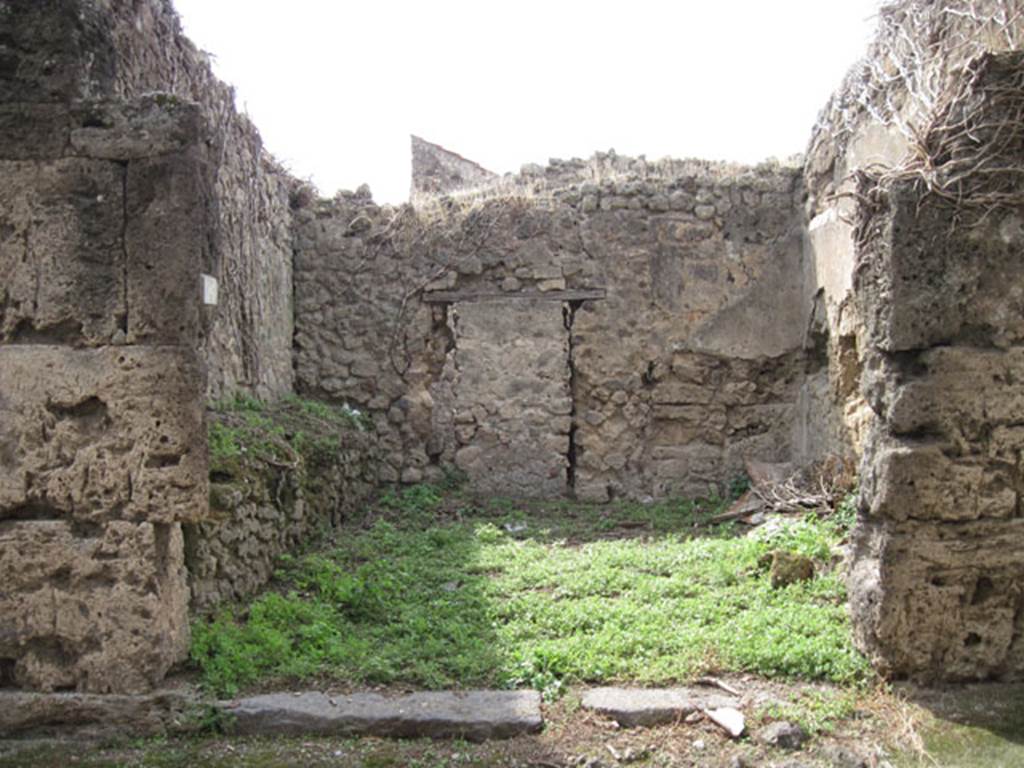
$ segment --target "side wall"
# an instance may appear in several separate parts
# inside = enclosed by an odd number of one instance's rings
[[[947,10],[951,3],[905,0],[882,10],[879,38],[824,111],[812,141],[806,167],[811,255],[808,280],[822,308],[821,329],[828,337],[830,383],[817,387],[817,432],[830,432],[860,458],[861,509],[849,586],[856,641],[883,673],[925,679],[971,679],[1024,674],[1021,494],[1024,484],[1020,460],[1024,446],[1017,401],[1021,376],[1021,229],[1020,158],[1024,150],[1016,126],[1021,78],[1019,54],[992,56],[987,51],[1021,47],[1024,25],[1005,16],[1005,4],[980,2],[970,15]],[[957,145],[957,130],[971,142]]]
[[[204,403],[208,397],[241,387],[270,398],[291,388],[291,270],[289,181],[270,165],[250,124],[233,112],[231,92],[213,79],[203,58],[182,35],[169,1],[50,0],[0,5],[0,163],[6,183],[0,197],[0,430],[0,687],[134,693],[154,685],[187,652],[188,630],[182,523],[200,521],[209,511]],[[199,294],[202,272],[220,279],[220,306],[204,307]]]
[[[0,198],[0,378],[0,685],[42,690],[73,689],[96,692],[135,692],[151,687],[188,649],[187,599],[181,523],[201,517],[207,504],[207,464],[202,406],[204,380],[198,348],[203,326],[198,287],[204,251],[210,169],[201,142],[202,122],[196,106],[155,98],[119,102],[93,98],[88,66],[96,33],[67,6],[25,3],[4,5],[3,67],[0,73],[0,170],[6,182]]]
[[[617,177],[565,182],[561,167],[551,167],[557,187],[536,194],[506,193],[480,199],[454,198],[414,208],[382,208],[356,193],[320,202],[296,213],[296,366],[298,391],[369,410],[386,447],[386,480],[412,482],[438,474],[450,463],[467,472],[479,490],[516,495],[573,494],[586,500],[709,493],[742,471],[744,457],[783,462],[794,456],[795,417],[802,376],[815,363],[805,346],[810,305],[804,302],[800,172],[777,167],[728,168],[705,163],[648,164],[620,159]]]
[[[330,536],[335,527],[359,513],[361,507],[376,490],[376,436],[360,427],[359,423],[318,404],[316,416],[303,403],[290,400],[264,406],[257,419],[247,420],[245,411],[224,410],[207,414],[232,434],[232,441],[241,449],[235,454],[212,453],[210,471],[210,515],[198,523],[185,526],[186,560],[193,613],[211,610],[226,601],[244,600],[254,595],[271,580],[279,557]],[[290,458],[281,462],[282,453]]]
[[[209,223],[206,228],[203,271],[219,280],[219,305],[206,310],[209,322],[201,341],[208,374],[208,395],[212,400],[241,389],[271,400],[292,390],[292,261],[289,196],[294,181],[264,152],[259,134],[248,118],[235,112],[233,90],[213,76],[206,57],[182,33],[170,0],[62,0],[62,5],[81,10],[85,23],[102,31],[102,38],[92,44],[91,55],[109,61],[107,70],[94,80],[91,90],[116,98],[131,98],[150,92],[164,92],[198,104],[205,128],[213,177]]]

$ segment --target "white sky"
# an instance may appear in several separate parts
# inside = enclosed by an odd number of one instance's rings
[[[214,54],[217,75],[237,87],[238,107],[252,117],[270,151],[298,176],[313,179],[323,195],[369,183],[378,202],[402,202],[408,196],[410,132],[442,145],[497,172],[517,171],[523,163],[590,155],[610,148],[627,155],[694,157],[751,162],[803,152],[816,116],[847,70],[863,54],[872,31],[878,0],[519,0],[286,0],[174,0],[188,35],[202,49]]]

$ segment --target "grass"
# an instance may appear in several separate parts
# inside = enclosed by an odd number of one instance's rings
[[[370,426],[363,414],[344,405],[340,406],[293,396],[274,403],[265,402],[243,393],[238,393],[211,404],[208,422],[208,442],[212,479],[218,482],[230,481],[267,465],[294,469],[304,476],[309,474],[308,470],[331,463],[343,447],[343,436],[348,431],[365,431]]]
[[[853,683],[870,678],[867,664],[851,645],[841,578],[826,568],[832,549],[846,536],[850,513],[797,520],[768,536],[737,536],[731,527],[705,525],[724,500],[598,507],[565,503],[518,505],[504,500],[481,505],[435,487],[419,486],[387,495],[363,524],[341,532],[332,547],[303,557],[282,559],[273,589],[245,608],[229,608],[194,625],[192,655],[209,690],[222,695],[305,680],[436,688],[489,686],[538,688],[552,699],[568,684],[626,681],[653,685],[681,681],[708,671],[746,671],[769,677]],[[796,551],[817,561],[816,578],[774,590],[769,583],[766,556],[776,549]]]

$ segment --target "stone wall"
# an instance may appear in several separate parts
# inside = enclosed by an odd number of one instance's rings
[[[1,9],[0,56],[3,62],[0,92],[0,135],[8,147],[16,146],[30,158],[61,154],[72,139],[90,142],[90,133],[116,134],[105,153],[108,160],[133,142],[145,146],[145,138],[131,132],[130,116],[105,107],[91,115],[88,102],[135,101],[148,94],[162,93],[196,105],[200,137],[214,185],[204,199],[202,271],[219,279],[219,306],[202,309],[207,319],[201,335],[211,397],[242,389],[271,398],[291,391],[292,372],[291,247],[289,199],[293,183],[263,150],[259,135],[248,119],[235,112],[233,91],[213,76],[205,58],[182,33],[170,0],[96,2],[92,0],[55,0],[43,3],[7,3]]]
[[[410,200],[415,202],[422,197],[427,197],[485,184],[495,178],[496,174],[467,159],[436,144],[428,142],[417,136],[411,136],[411,181]]]
[[[376,436],[358,427],[361,422],[326,406],[312,407],[299,401],[290,400],[273,405],[267,404],[258,412],[221,411],[209,414],[214,423],[223,427],[242,450],[238,454],[213,452],[211,459],[210,516],[185,528],[186,559],[193,612],[209,610],[226,601],[237,601],[252,596],[270,580],[278,557],[330,536],[341,522],[352,517],[377,487]]]
[[[833,415],[830,425],[860,457],[861,509],[849,586],[857,642],[884,674],[925,679],[969,679],[1024,674],[1021,507],[1023,438],[1016,399],[1020,370],[1022,210],[1018,170],[1024,147],[1018,132],[1019,104],[1007,105],[1024,77],[1020,54],[991,54],[1024,41],[1024,25],[1001,16],[1008,9],[1000,3],[978,3],[971,14],[947,13],[948,3],[900,2],[883,11],[881,31],[866,60],[855,68],[821,117],[807,161],[812,279],[824,311],[820,327],[828,336],[831,388],[824,394]]]
[[[255,130],[233,111],[230,90],[214,80],[202,56],[181,35],[169,1],[97,2],[0,3],[0,163],[5,183],[0,198],[0,434],[0,686],[133,693],[154,685],[187,652],[188,626],[182,523],[200,521],[209,511],[204,399],[227,388],[248,388],[265,395],[287,392],[291,382],[291,261],[287,180],[264,158]],[[220,307],[205,307],[200,299],[200,277],[204,272],[220,278]]]
[[[204,227],[203,271],[219,280],[219,304],[203,310],[208,320],[201,339],[207,370],[208,392],[211,399],[242,389],[270,399],[291,392],[292,373],[291,244],[289,199],[293,182],[263,149],[259,134],[249,120],[235,111],[233,90],[213,76],[206,57],[182,33],[170,0],[114,0],[100,3],[89,0],[62,0],[38,5],[71,18],[69,34],[91,34],[86,52],[94,63],[84,71],[89,74],[88,96],[128,100],[157,91],[197,104],[213,186],[207,196],[208,219]],[[67,45],[63,36],[53,40],[57,47]]]
[[[183,526],[187,525],[196,605],[247,594],[267,576],[272,558],[361,495],[374,472],[373,440],[360,438],[326,469],[316,494],[286,472],[268,484],[219,482],[217,518],[210,519],[204,400],[240,390],[273,399],[292,390],[358,408],[373,422],[383,455],[379,480],[413,483],[460,468],[479,492],[515,496],[569,495],[593,501],[720,492],[748,460],[802,462],[840,451],[860,458],[861,496],[850,589],[857,641],[881,671],[898,676],[959,679],[1024,673],[1021,543],[1024,440],[1016,400],[1024,372],[1020,254],[1024,241],[1024,186],[1020,182],[1024,25],[1020,0],[977,0],[967,14],[950,1],[901,0],[882,9],[880,36],[821,115],[803,169],[625,158],[611,153],[534,167],[501,179],[431,144],[413,144],[422,193],[417,206],[379,207],[363,192],[319,201],[275,166],[200,53],[182,35],[169,0],[48,0],[0,3],[0,246],[0,675],[0,687],[136,693],[154,685],[186,651],[188,597]],[[199,287],[203,273],[219,282],[219,304],[204,306]]]
[[[91,48],[99,31],[61,4],[4,4],[0,82],[0,171],[7,183],[0,195],[0,344],[0,585],[0,685],[47,690],[72,688],[94,692],[135,692],[153,685],[187,652],[187,589],[183,564],[181,523],[203,515],[207,497],[202,364],[196,352],[203,329],[198,287],[205,247],[206,195],[210,178],[200,142],[201,118],[195,106],[154,97],[117,101],[93,98],[96,88],[87,60],[105,77],[104,47]]]
[[[386,450],[385,480],[412,482],[436,476],[450,463],[467,472],[478,491],[513,495],[572,494],[582,499],[707,494],[741,472],[745,456],[768,461],[790,460],[799,446],[794,424],[804,371],[819,364],[807,347],[810,306],[803,287],[800,170],[776,166],[743,168],[696,162],[650,163],[604,155],[502,180],[483,194],[396,208],[378,206],[364,194],[343,194],[296,211],[296,387],[304,393],[365,408],[373,417]]]

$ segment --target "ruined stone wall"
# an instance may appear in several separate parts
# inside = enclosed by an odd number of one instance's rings
[[[1019,104],[1008,109],[1005,99],[1022,92],[1021,54],[985,54],[1019,46],[1024,29],[1013,17],[1019,4],[975,3],[967,14],[949,3],[900,2],[885,9],[878,40],[823,113],[807,161],[811,253],[809,282],[818,292],[820,331],[828,336],[830,384],[819,391],[834,416],[828,426],[860,457],[861,509],[849,586],[857,642],[883,673],[927,679],[964,679],[1021,675],[1024,669],[1021,544],[1022,443],[1016,389],[1020,380],[1022,199],[1020,192]]]
[[[233,112],[230,92],[213,79],[201,55],[181,36],[168,1],[0,3],[0,162],[5,183],[0,198],[0,443],[0,686],[130,693],[150,688],[187,652],[188,630],[182,523],[199,521],[208,511],[206,435],[202,406],[208,394],[243,386],[264,395],[287,392],[291,383],[290,243],[287,181],[267,164],[252,126]],[[202,272],[220,278],[222,305],[205,308],[199,297]]]
[[[417,136],[411,136],[411,177],[410,200],[414,202],[421,198],[486,184],[497,176],[494,173],[469,160],[438,145],[428,142]]]
[[[206,225],[203,271],[219,281],[219,305],[203,309],[208,321],[201,339],[208,375],[208,391],[211,399],[241,389],[270,399],[291,391],[292,372],[291,245],[289,199],[292,181],[264,151],[258,132],[248,119],[235,111],[233,89],[214,78],[206,57],[184,36],[170,0],[116,0],[102,3],[91,0],[65,0],[37,5],[41,29],[46,19],[60,18],[68,29],[36,45],[33,56],[39,59],[67,46],[68,38],[80,41],[82,59],[58,65],[62,77],[79,76],[76,96],[107,99],[132,99],[147,93],[162,92],[197,104],[204,128],[203,138],[213,177],[213,189],[207,200],[210,217]],[[11,28],[30,29],[26,19],[19,18]]]
[[[211,455],[210,516],[185,528],[186,557],[192,611],[207,611],[226,601],[242,600],[255,594],[271,579],[278,557],[330,536],[339,524],[355,516],[377,486],[376,436],[323,405],[315,410],[328,416],[318,418],[307,411],[302,402],[290,401],[266,406],[258,413],[219,412],[209,416],[236,436],[242,450],[236,455]]]
[[[101,32],[69,6],[53,3],[2,5],[0,31],[0,172],[5,180],[0,200],[0,370],[0,664],[0,685],[47,690],[69,688],[97,692],[133,692],[152,686],[187,651],[187,589],[183,564],[181,523],[203,514],[207,497],[202,364],[196,353],[203,324],[197,286],[204,252],[208,172],[200,142],[201,118],[194,106],[156,98],[113,102],[94,98],[94,78],[107,75],[103,46],[92,48]]]
[[[205,223],[202,271],[219,280],[219,305],[203,309],[206,320],[201,337],[211,399],[236,390],[247,390],[263,397],[276,397],[291,391],[292,369],[291,246],[289,196],[293,182],[262,149],[261,137],[246,117],[235,113],[233,91],[213,76],[206,59],[182,33],[170,0],[58,0],[42,3],[9,3],[0,8],[0,42],[5,84],[0,129],[22,140],[36,156],[59,150],[71,127],[80,135],[98,127],[98,118],[90,118],[82,103],[87,100],[134,100],[146,94],[165,93],[196,104],[214,187],[205,200],[208,217]],[[127,134],[119,139],[122,143],[140,139]]]
[[[745,169],[697,162],[653,164],[600,155],[580,171],[557,165],[486,194],[397,209],[377,206],[366,196],[347,194],[296,211],[296,372],[300,392],[365,408],[374,418],[385,449],[385,480],[412,482],[436,476],[450,463],[467,472],[477,490],[500,494],[546,496],[568,493],[587,499],[709,493],[740,472],[744,456],[779,462],[793,457],[799,389],[806,368],[818,364],[805,348],[809,306],[802,283],[801,185],[798,170],[773,166]]]
[[[292,181],[263,149],[260,136],[248,118],[235,112],[233,90],[213,77],[206,57],[182,33],[170,0],[122,0],[110,3],[106,18],[116,55],[113,86],[114,95],[129,96],[150,91],[164,91],[198,103],[206,127],[210,161],[214,170],[214,187],[210,202],[214,219],[206,234],[209,240],[208,259],[203,269],[219,281],[219,305],[207,310],[211,321],[203,343],[208,372],[208,393],[212,399],[239,389],[270,399],[292,391],[291,241],[289,199]]]

